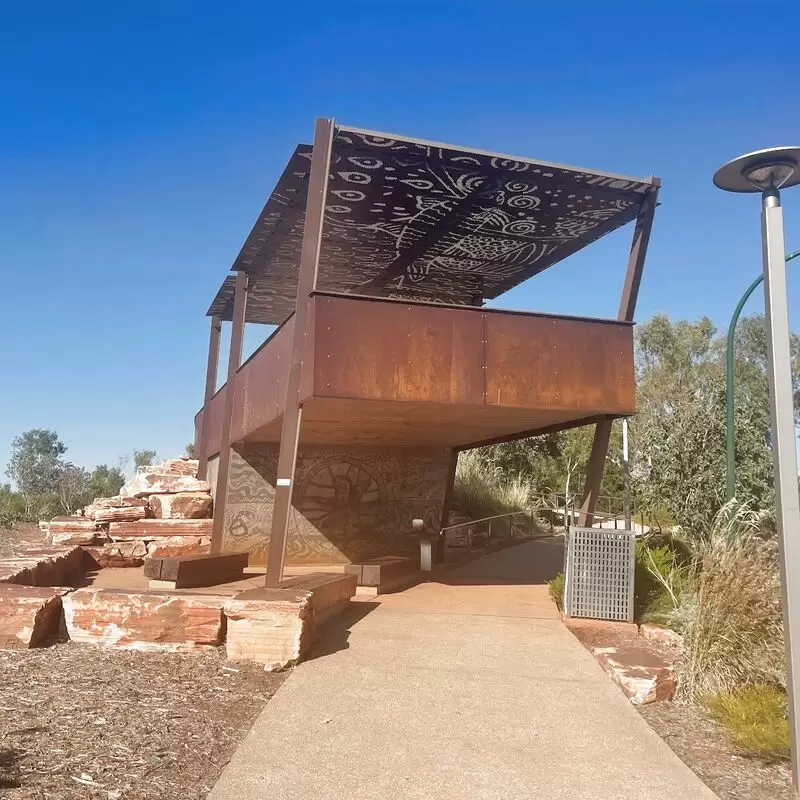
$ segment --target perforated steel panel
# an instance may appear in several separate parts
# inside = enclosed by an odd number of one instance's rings
[[[573,528],[568,532],[566,553],[565,616],[633,622],[633,611],[635,552],[635,534],[631,531],[616,531],[599,529]]]

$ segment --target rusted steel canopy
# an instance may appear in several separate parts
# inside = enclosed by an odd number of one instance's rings
[[[317,288],[326,291],[476,306],[502,293],[635,218],[654,184],[650,181],[365,131],[338,127],[334,139]],[[231,268],[251,274],[246,321],[279,324],[294,310],[311,151],[308,145],[298,146]],[[233,281],[226,279],[207,313],[231,319],[233,303]]]

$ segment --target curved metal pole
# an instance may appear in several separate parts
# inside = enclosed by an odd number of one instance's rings
[[[726,477],[727,499],[732,499],[735,495],[736,470],[735,447],[734,414],[734,335],[739,318],[744,306],[751,295],[764,279],[763,272],[750,285],[741,298],[734,311],[729,327],[727,337],[726,376],[726,458],[727,464]],[[784,261],[789,262],[800,255],[800,249],[787,255]]]

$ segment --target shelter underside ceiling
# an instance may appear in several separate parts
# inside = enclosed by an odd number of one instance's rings
[[[595,421],[595,416],[587,412],[542,409],[538,410],[447,405],[443,404],[358,400],[334,398],[315,398],[304,403],[300,442],[304,444],[349,444],[383,446],[401,446],[454,447],[558,425],[568,427],[576,420],[587,419],[587,424]],[[266,426],[246,436],[244,441],[280,442],[281,415]]]

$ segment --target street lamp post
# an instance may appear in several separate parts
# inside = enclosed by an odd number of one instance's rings
[[[768,351],[776,513],[782,592],[782,604],[787,673],[787,685],[793,790],[797,795],[799,787],[800,751],[798,747],[798,723],[800,719],[800,686],[796,684],[794,665],[800,665],[800,639],[794,641],[792,631],[800,617],[800,575],[796,574],[800,561],[800,497],[798,490],[788,308],[782,209],[780,203],[780,190],[800,183],[800,147],[780,147],[744,155],[719,168],[714,176],[715,186],[733,192],[762,192],[762,245]]]
[[[726,358],[726,478],[727,500],[735,498],[736,470],[734,412],[735,407],[734,388],[735,381],[734,372],[734,341],[736,327],[741,313],[745,304],[753,292],[764,279],[763,271],[750,285],[742,296],[733,313],[727,335]],[[787,263],[800,255],[800,249],[787,255],[784,259]]]

